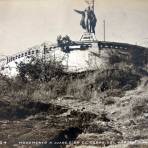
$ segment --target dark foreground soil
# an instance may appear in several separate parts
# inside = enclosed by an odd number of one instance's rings
[[[42,83],[32,82],[24,84],[5,79],[0,79],[0,91],[1,89],[0,98],[0,147],[19,147],[26,148],[31,147],[46,148],[96,148],[100,147],[113,148],[148,148],[148,77],[145,75],[134,74],[127,70],[123,73],[122,71],[114,69],[115,70],[107,70],[101,73],[97,72],[84,73],[70,76],[68,79],[64,77],[60,80],[53,80],[47,83]]]

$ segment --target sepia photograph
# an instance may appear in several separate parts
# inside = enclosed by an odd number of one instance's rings
[[[148,148],[148,0],[0,0],[0,148]]]

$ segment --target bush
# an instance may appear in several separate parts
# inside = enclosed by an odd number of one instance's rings
[[[63,37],[60,35],[57,37],[57,43],[60,48],[61,46],[61,49],[65,52],[69,52],[69,45],[71,45],[73,43],[69,36],[65,35],[67,36]]]
[[[128,90],[133,89],[137,86],[139,81],[140,81],[140,75],[135,72],[131,71],[133,70],[129,68],[124,69],[113,68],[105,70],[100,73],[99,74],[96,79],[96,84],[100,86],[99,87],[102,92],[110,89],[119,89]]]
[[[31,81],[39,80],[42,81],[47,82],[51,80],[53,78],[59,79],[61,76],[65,74],[63,64],[62,66],[61,62],[54,61],[50,60],[49,61],[45,61],[42,59],[32,59],[29,63],[25,63],[21,62],[18,66],[17,68],[19,72],[18,76],[25,82],[30,80]]]
[[[11,90],[12,80],[6,77],[7,76],[0,75],[0,96],[2,96],[6,94]]]

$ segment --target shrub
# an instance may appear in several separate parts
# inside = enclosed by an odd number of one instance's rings
[[[69,45],[73,44],[72,43],[72,41],[69,36],[65,35],[67,36],[63,37],[60,35],[57,37],[57,43],[60,48],[61,46],[61,49],[65,52],[69,52]]]
[[[133,70],[129,68],[123,69],[116,68],[113,68],[105,70],[98,74],[97,78],[96,79],[96,83],[99,87],[101,91],[105,91],[109,89],[118,89],[129,90],[135,88],[140,80],[140,75],[135,72],[131,71]]]
[[[17,68],[19,72],[18,76],[25,82],[30,80],[31,81],[39,80],[42,81],[47,82],[51,80],[53,78],[59,79],[61,76],[65,74],[63,65],[59,62],[54,60],[54,61],[51,60],[45,61],[42,59],[34,59],[29,62],[30,63],[25,63],[21,62],[18,66]]]

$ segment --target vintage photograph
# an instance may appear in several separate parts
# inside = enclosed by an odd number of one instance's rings
[[[0,148],[102,148],[148,148],[148,0],[0,0]]]

